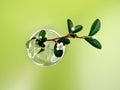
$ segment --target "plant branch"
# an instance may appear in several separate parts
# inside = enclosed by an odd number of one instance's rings
[[[63,38],[75,38],[84,39],[88,36],[77,36],[77,35],[74,37],[71,36],[70,33],[64,36],[51,39],[47,39],[46,41],[52,41],[56,42],[56,40]]]

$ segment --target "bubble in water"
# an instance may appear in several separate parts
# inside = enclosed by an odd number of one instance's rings
[[[39,53],[38,53],[41,49],[41,48],[37,43],[36,45],[36,40],[34,39],[31,40],[31,38],[35,37],[38,38],[39,38],[39,32],[42,30],[40,30],[36,32],[32,35],[30,39],[27,43],[27,50],[29,58],[33,60],[32,61],[37,65],[42,66],[49,66],[57,64],[62,58],[64,54],[65,50],[65,48],[63,49],[63,53],[61,57],[56,57],[54,54],[54,48],[55,42],[53,41],[47,41],[43,44],[45,44],[45,50]],[[57,31],[47,29],[43,29],[46,31],[46,35],[47,39],[51,39],[56,38],[61,36],[56,32]]]

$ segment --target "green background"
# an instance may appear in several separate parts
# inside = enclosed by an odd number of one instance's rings
[[[120,43],[119,39],[120,37],[120,0],[0,0],[0,90],[120,90],[120,47],[119,49]],[[79,35],[87,35],[90,27],[93,21],[97,18],[101,19],[102,26],[100,32],[96,35],[98,39],[102,44],[103,46],[102,50],[98,50],[93,47],[83,40],[79,40],[73,39],[71,40],[71,44],[67,46],[67,49],[64,58],[57,65],[50,67],[46,68],[42,68],[33,64],[31,60],[28,58],[26,50],[25,44],[29,37],[36,31],[41,28],[46,28],[55,29],[59,34],[63,35],[67,34],[67,30],[66,21],[69,17],[75,24],[80,24],[84,26],[84,30],[79,33]]]

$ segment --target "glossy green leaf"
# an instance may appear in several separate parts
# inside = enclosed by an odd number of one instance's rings
[[[36,54],[38,54],[44,51],[46,49],[42,48],[41,48],[39,52]]]
[[[70,36],[74,38],[77,36],[75,33],[71,33]]]
[[[54,47],[54,53],[56,57],[61,57],[63,54],[63,50],[57,50],[57,45],[56,47],[57,43],[56,43]]]
[[[36,37],[32,37],[31,39],[26,42],[26,47],[28,48],[29,47],[29,43],[34,39],[36,39]]]
[[[38,41],[38,45],[42,47],[45,47],[45,45],[43,41]]]
[[[60,39],[56,42],[60,42],[58,43],[63,42],[64,45],[69,44],[70,44],[70,40],[66,38],[62,38]]]
[[[41,40],[44,42],[47,40],[46,36],[45,38],[44,36]]]
[[[96,19],[93,23],[90,30],[89,36],[92,36],[96,34],[100,29],[101,24],[99,19]]]
[[[71,28],[73,27],[73,24],[71,20],[69,18],[67,21],[68,30],[70,34],[72,32]]]
[[[45,30],[41,30],[39,33],[39,36],[45,37],[46,33],[46,31]]]
[[[75,30],[71,33],[76,33],[82,30],[83,27],[81,25],[77,25],[76,27],[75,25]]]
[[[103,48],[102,47],[102,46],[98,40],[96,39],[89,38],[85,38],[85,40],[93,46],[99,49]]]

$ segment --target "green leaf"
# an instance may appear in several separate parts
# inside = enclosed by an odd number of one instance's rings
[[[76,33],[82,30],[83,27],[81,25],[77,25],[76,27],[75,25],[75,30],[71,33]]]
[[[34,39],[36,39],[36,37],[32,37],[31,39],[26,42],[26,47],[29,48],[29,43]]]
[[[56,47],[57,43],[56,43],[54,47],[54,53],[56,57],[61,57],[63,54],[63,50],[57,50],[57,45]]]
[[[92,36],[96,34],[100,29],[101,24],[99,19],[96,19],[93,23],[90,30],[89,36]]]
[[[36,37],[32,37],[31,40],[36,39]]]
[[[30,40],[26,42],[26,47],[29,48],[29,44],[31,40]]]
[[[85,38],[85,40],[93,46],[99,49],[103,48],[102,47],[102,46],[98,40],[96,39],[89,38]]]
[[[71,28],[73,27],[73,24],[71,20],[69,18],[67,21],[68,30],[70,34],[72,32]]]
[[[46,31],[45,30],[41,30],[39,33],[39,36],[45,37],[46,33]]]
[[[40,54],[39,53],[44,51],[46,49],[42,48],[41,48],[39,52],[36,54]]]
[[[38,45],[42,47],[45,47],[45,45],[43,41],[38,41]]]
[[[70,44],[70,40],[66,38],[62,38],[60,39],[56,42],[60,42],[58,43],[63,42],[64,45],[69,44]]]
[[[75,33],[71,33],[70,36],[74,38],[77,36]]]
[[[39,52],[39,53],[44,51],[46,49],[42,48],[41,48]]]
[[[41,48],[40,52],[42,52],[46,49],[43,48]]]
[[[47,39],[45,36],[44,39],[43,37],[41,41],[45,42]]]
[[[44,45],[43,43],[41,47],[45,47],[45,43]]]

